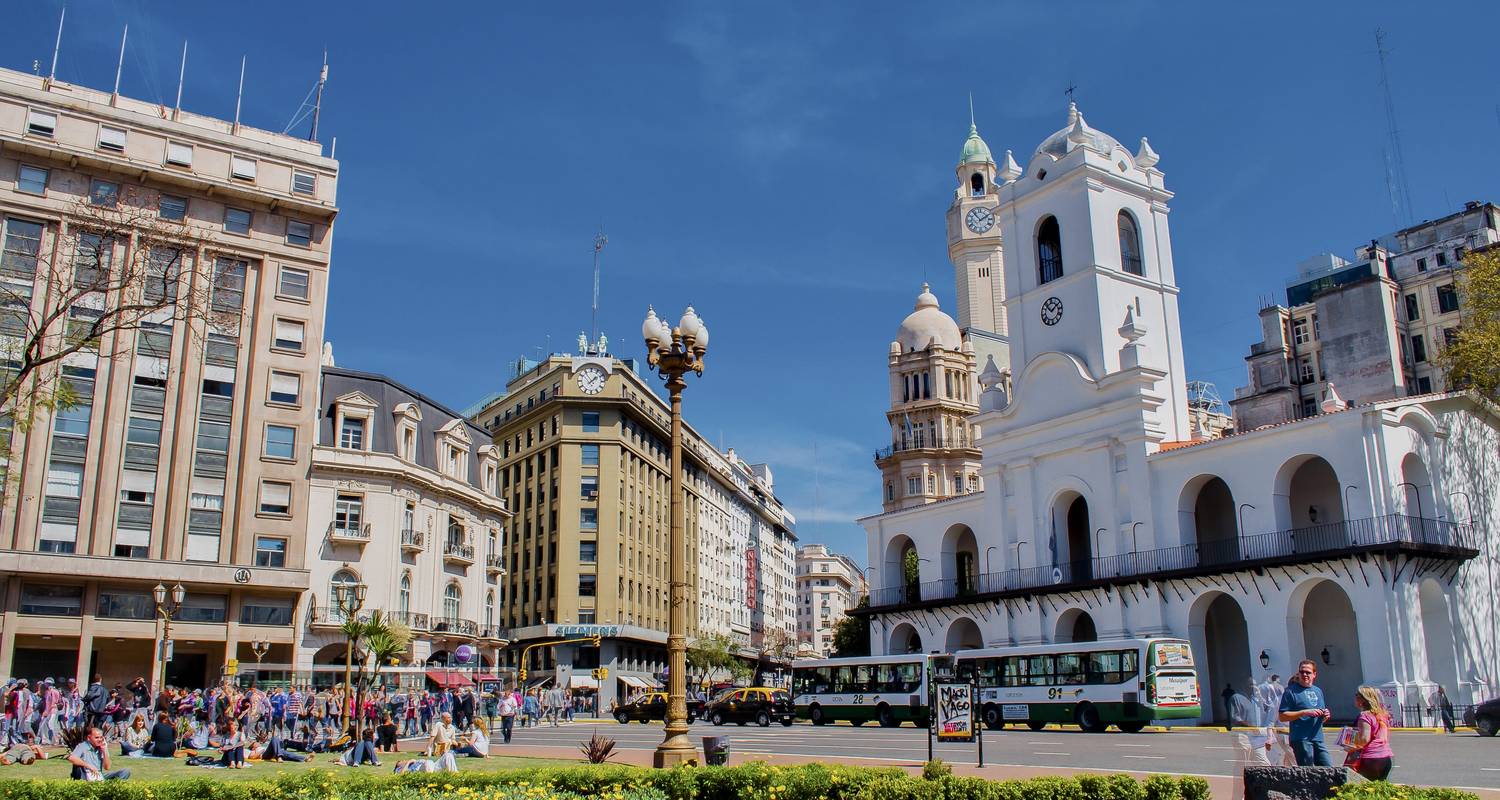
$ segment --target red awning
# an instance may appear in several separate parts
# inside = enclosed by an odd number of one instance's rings
[[[487,681],[500,681],[501,679],[496,675],[485,673],[473,675],[474,682]]]
[[[450,688],[472,686],[473,682],[461,672],[454,670],[446,670],[435,669],[426,671],[426,677],[436,683],[442,688]]]

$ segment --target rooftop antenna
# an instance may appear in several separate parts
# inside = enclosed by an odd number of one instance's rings
[[[188,43],[185,39],[183,47],[179,77],[179,81],[173,115],[173,120],[176,121],[180,114],[183,85],[185,77],[185,67],[188,47]]]
[[[61,10],[52,60],[50,72],[45,84],[49,89],[55,80],[57,66],[60,50],[61,38],[63,30],[66,11],[66,5]]]
[[[247,56],[242,55],[242,61],[237,92],[235,112],[233,123],[233,132],[238,133],[240,126],[240,118],[242,95]]]
[[[321,107],[321,97],[328,78],[327,52],[325,48],[323,56],[323,62],[318,82],[316,86],[311,128],[309,140],[317,141]]]
[[[1398,225],[1410,225],[1413,220],[1412,205],[1392,96],[1388,77],[1386,60],[1387,51],[1384,45],[1385,33],[1378,27],[1374,33],[1376,43],[1387,125],[1387,141],[1385,153],[1388,192],[1391,199],[1393,214]]]
[[[591,331],[591,342],[598,342],[598,336],[597,315],[598,311],[600,287],[600,253],[608,242],[608,238],[602,230],[602,225],[600,230],[593,239],[593,281]]]
[[[116,105],[119,96],[123,62],[128,34],[128,24],[125,24],[122,36],[113,91],[110,102],[111,106]]]

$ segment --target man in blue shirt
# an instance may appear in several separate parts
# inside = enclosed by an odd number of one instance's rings
[[[1326,706],[1322,690],[1314,685],[1317,672],[1315,663],[1310,660],[1303,660],[1290,681],[1281,701],[1279,712],[1280,721],[1289,722],[1289,739],[1298,766],[1332,766],[1323,737],[1323,724],[1332,714]]]

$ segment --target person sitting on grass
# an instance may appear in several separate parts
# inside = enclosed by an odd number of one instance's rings
[[[459,755],[475,758],[484,758],[488,755],[489,745],[488,733],[484,731],[481,724],[477,721],[462,733],[458,734],[452,752]]]
[[[177,729],[171,724],[168,712],[164,711],[158,711],[156,716],[156,720],[150,729],[149,740],[144,754],[149,757],[166,758],[172,758],[176,751]]]
[[[383,718],[377,729],[377,746],[380,751],[387,752],[395,752],[397,748],[397,726],[393,716],[388,712]]]
[[[455,773],[459,771],[455,757],[452,752],[448,752],[435,759],[417,759],[398,761],[395,766],[395,774],[449,772]]]
[[[133,718],[123,737],[120,741],[122,756],[131,757],[144,757],[150,741],[150,731],[146,726],[144,713],[136,713]]]
[[[72,767],[71,777],[76,780],[94,781],[105,780],[124,780],[130,777],[130,769],[110,770],[110,758],[106,749],[103,731],[98,726],[90,726],[86,731],[85,739],[72,749],[67,758]]]
[[[293,752],[286,747],[286,742],[278,729],[273,728],[268,732],[262,732],[258,737],[256,745],[252,746],[251,756],[265,762],[291,762],[300,763],[312,761],[314,757],[310,754],[304,755]]]
[[[248,743],[237,719],[230,718],[226,724],[225,731],[221,742],[217,749],[222,753],[220,765],[227,768],[236,769],[244,768],[246,760],[246,751]]]
[[[455,746],[457,742],[456,730],[452,723],[452,713],[445,712],[440,716],[440,721],[432,726],[430,741],[426,751],[429,756],[436,758],[445,754]]]
[[[30,765],[37,760],[48,758],[44,749],[35,743],[35,737],[33,733],[27,732],[24,736],[24,741],[16,743],[0,754],[0,766],[7,766],[14,764]]]
[[[367,763],[377,767],[381,766],[376,754],[374,735],[373,729],[365,728],[359,740],[354,746],[339,762],[346,766],[357,767]]]

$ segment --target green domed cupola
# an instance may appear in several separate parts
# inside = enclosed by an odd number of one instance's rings
[[[973,163],[994,163],[991,153],[987,145],[978,133],[976,125],[971,122],[969,134],[964,144],[961,155],[960,166]]]

